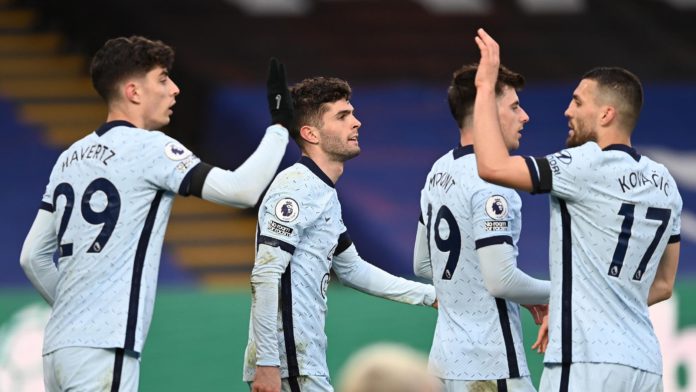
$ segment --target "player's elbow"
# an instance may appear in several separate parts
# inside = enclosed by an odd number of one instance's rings
[[[260,194],[253,192],[249,191],[247,192],[243,192],[235,201],[237,206],[241,208],[250,208],[255,206],[258,201]]]
[[[484,285],[489,294],[494,297],[499,298],[505,298],[510,295],[510,291],[507,286],[506,286],[500,281],[484,280]]]
[[[250,208],[255,206],[258,201],[263,190],[253,186],[242,188],[238,187],[232,192],[224,198],[222,200],[223,203],[237,208]]]
[[[667,300],[671,298],[673,293],[673,287],[670,285],[665,283],[661,283],[663,284],[658,285],[657,290],[655,290],[656,295],[655,295],[657,302],[659,302]]]
[[[415,264],[414,269],[414,275],[417,277],[424,279],[432,279],[432,273],[430,268],[428,267],[423,267]]]
[[[477,166],[478,173],[480,178],[488,182],[493,183],[499,183],[503,177],[503,171],[495,167],[481,163],[478,163]]]
[[[671,288],[667,288],[662,292],[662,296],[660,298],[661,301],[664,301],[669,299],[672,297],[673,291]]]
[[[19,262],[22,269],[26,271],[29,266],[31,261],[29,257],[25,253],[23,250],[20,256]]]
[[[507,290],[495,287],[497,288],[487,288],[487,290],[491,296],[495,297],[496,298],[506,298],[509,294],[508,290]]]
[[[672,297],[673,291],[673,285],[669,283],[664,281],[659,281],[654,281],[649,294],[649,306],[669,299]]]
[[[29,269],[30,269],[34,258],[33,256],[34,252],[29,248],[25,245],[22,249],[20,255],[20,260],[19,258],[20,265],[25,272]]]

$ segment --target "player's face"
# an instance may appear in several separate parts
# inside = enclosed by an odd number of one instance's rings
[[[158,129],[166,125],[170,122],[170,117],[173,113],[172,108],[176,102],[175,98],[180,92],[179,88],[169,77],[168,71],[164,68],[159,66],[148,72],[141,81],[141,87],[140,91],[145,125],[145,129]]]
[[[600,108],[596,103],[597,85],[596,81],[587,79],[583,79],[573,93],[573,97],[565,113],[565,115],[568,120],[569,131],[566,143],[567,147],[574,147],[579,146],[589,141],[597,141],[597,121]]]
[[[319,129],[319,145],[324,152],[333,160],[343,162],[359,155],[360,151],[358,140],[358,130],[361,125],[360,121],[355,117],[353,106],[345,98],[335,102],[324,104],[329,108],[322,116],[322,125]]]
[[[510,151],[519,148],[522,130],[524,126],[529,120],[529,116],[520,105],[518,96],[514,88],[504,85],[502,94],[497,99],[499,118],[504,141],[506,146]]]

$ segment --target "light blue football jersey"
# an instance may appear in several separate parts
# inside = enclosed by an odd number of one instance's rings
[[[661,257],[668,243],[679,241],[682,201],[675,182],[666,168],[625,145],[611,145],[602,150],[594,141],[588,143],[537,159],[526,157],[536,192],[550,192],[550,264],[551,286],[549,332],[550,341],[545,358],[545,363],[560,363],[568,365],[574,362],[612,363],[625,365],[662,375],[661,351],[648,314],[647,297]]]
[[[76,142],[61,154],[52,171],[42,202],[41,208],[53,213],[59,248],[58,268],[59,278],[51,316],[45,330],[43,354],[68,346],[87,347],[122,348],[137,353],[141,352],[150,324],[153,310],[162,243],[174,196],[187,181],[185,176],[201,161],[181,144],[161,132],[139,129],[124,121],[113,121],[105,124],[97,130]]]
[[[270,186],[260,206],[258,217],[258,235],[257,242],[279,247],[292,255],[289,264],[281,278],[280,287],[278,321],[278,351],[280,355],[280,371],[283,378],[301,375],[329,376],[326,360],[327,338],[325,332],[325,318],[327,310],[326,290],[328,286],[333,256],[351,245],[342,218],[341,207],[333,183],[310,158],[302,157],[299,162],[279,173]],[[246,349],[244,365],[244,381],[253,381],[257,361],[253,327],[250,322],[249,342]]]
[[[421,196],[420,207],[427,233],[430,258],[439,306],[437,323],[429,359],[429,367],[434,374],[441,378],[455,380],[496,380],[529,375],[523,344],[518,304],[491,296],[485,286],[480,270],[477,249],[485,246],[506,243],[514,247],[516,256],[521,226],[521,199],[514,190],[484,182],[478,175],[473,146],[464,146],[451,151],[436,161],[427,177]]]

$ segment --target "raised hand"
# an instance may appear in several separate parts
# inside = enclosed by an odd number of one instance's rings
[[[283,64],[278,62],[277,58],[271,58],[270,61],[267,82],[267,97],[272,124],[279,124],[290,130],[294,123],[294,110],[292,98],[288,89],[285,68]]]
[[[475,37],[475,41],[480,50],[481,57],[475,79],[475,84],[478,89],[485,87],[494,88],[497,81],[498,73],[500,65],[500,49],[498,43],[480,27],[477,31],[477,36]]]

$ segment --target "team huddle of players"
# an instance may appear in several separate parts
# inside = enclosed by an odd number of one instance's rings
[[[436,160],[423,185],[413,262],[415,274],[433,283],[425,284],[391,275],[362,259],[344,224],[335,186],[347,161],[360,153],[358,120],[350,100],[352,89],[346,81],[330,77],[308,78],[288,88],[284,66],[272,58],[268,78],[268,102],[272,123],[256,151],[237,170],[229,171],[205,163],[177,141],[156,130],[168,124],[180,88],[168,77],[175,53],[167,44],[137,36],[111,39],[95,55],[90,70],[94,87],[108,105],[106,123],[64,151],[53,168],[36,218],[25,241],[20,261],[30,281],[53,308],[44,339],[44,380],[47,391],[137,391],[141,356],[152,315],[163,236],[175,194],[240,207],[253,207],[270,184],[259,206],[255,263],[251,276],[252,304],[243,376],[252,391],[333,391],[326,361],[327,339],[324,331],[330,271],[345,285],[367,293],[405,303],[436,307],[438,316],[427,370],[439,381],[421,390],[466,391],[473,390],[534,391],[525,359],[518,305],[528,308],[540,326],[536,348],[545,355],[540,391],[662,391],[661,353],[648,314],[648,306],[671,297],[679,257],[681,198],[668,169],[633,150],[630,139],[642,106],[642,85],[636,76],[621,67],[598,67],[584,74],[565,113],[569,127],[567,149],[542,157],[511,156],[529,119],[517,96],[525,78],[501,65],[498,44],[481,28],[474,39],[482,54],[479,62],[456,69],[446,96],[459,132],[459,146]],[[549,263],[551,280],[534,279],[517,268],[517,243],[521,229],[521,200],[515,190],[548,194],[551,206]],[[300,160],[274,177],[290,136],[303,152]],[[88,157],[95,145],[108,152],[108,159]],[[632,177],[648,180],[630,187]]]

